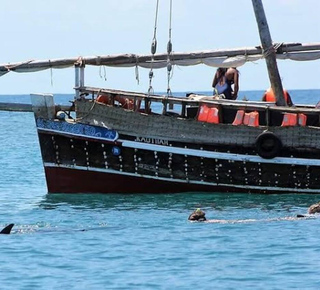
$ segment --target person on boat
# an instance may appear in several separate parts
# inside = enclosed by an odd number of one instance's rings
[[[237,96],[239,89],[239,72],[235,67],[225,68],[219,67],[216,72],[214,76],[212,86],[217,94],[224,94],[225,98],[228,99],[234,100],[238,97]]]
[[[265,91],[265,92],[262,98],[262,101],[271,102],[276,102],[276,98],[274,93],[271,87]],[[289,107],[293,106],[293,103],[290,95],[286,89],[283,89],[284,97],[286,102]]]

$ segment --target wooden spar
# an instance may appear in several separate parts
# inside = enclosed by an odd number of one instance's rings
[[[5,111],[24,112],[33,112],[31,104],[17,103],[10,103],[0,102],[0,111]],[[70,106],[62,105],[56,105],[55,108],[56,111],[74,111],[74,108],[69,105]]]
[[[0,105],[0,111],[8,111],[25,112],[32,112],[32,106],[31,104],[15,103],[5,103],[1,102]]]
[[[276,104],[280,106],[287,106],[286,102],[284,98],[283,89],[281,80],[277,65],[276,56],[276,50],[273,45],[267,21],[264,10],[263,5],[261,0],[252,0],[254,10],[259,31],[260,38],[262,46],[265,56],[266,63],[268,71],[271,87],[273,90],[276,97]]]
[[[0,76],[12,71],[21,72],[32,72],[52,68],[65,68],[74,66],[77,62],[79,64],[100,66],[102,65],[118,67],[133,66],[150,63],[152,55],[120,54],[122,55],[110,55],[87,57],[78,57],[61,59],[29,61],[16,63],[4,64],[0,64]],[[261,47],[246,47],[248,48],[224,49],[183,53],[172,53],[172,62],[174,65],[177,61],[186,60],[202,60],[206,58],[211,58],[228,57],[261,55],[262,51]],[[277,54],[282,55],[287,53],[306,52],[320,52],[320,43],[307,44],[295,43],[283,43],[279,48]],[[167,63],[167,53],[157,54],[153,58],[157,62],[163,62],[163,67],[166,67]]]

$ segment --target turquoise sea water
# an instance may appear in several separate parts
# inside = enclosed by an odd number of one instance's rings
[[[320,219],[289,219],[300,213],[306,213],[309,205],[320,201],[320,190],[318,195],[300,195],[296,194],[276,195],[230,194],[214,193],[210,194],[196,193],[145,195],[141,194],[93,195],[47,195],[46,186],[34,121],[32,113],[0,112],[0,190],[1,194],[0,213],[0,228],[10,223],[16,223],[11,235],[0,235],[1,250],[0,261],[0,289],[211,289],[319,289],[320,241],[319,235]],[[320,90],[290,92],[294,102],[314,104],[320,100]],[[187,220],[189,214],[196,208],[202,208],[210,219],[223,220],[218,223],[192,223]],[[29,96],[0,96],[0,102],[29,102]],[[263,92],[241,92],[240,97],[245,96],[250,99],[259,99]],[[67,102],[69,96],[60,95],[57,102]]]

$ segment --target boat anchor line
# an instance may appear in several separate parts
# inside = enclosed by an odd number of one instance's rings
[[[181,179],[176,179],[161,177],[157,176],[157,177],[153,176],[145,175],[140,174],[114,170],[110,169],[97,168],[81,166],[70,166],[59,164],[52,163],[48,162],[45,162],[44,165],[45,168],[63,168],[72,170],[76,170],[96,172],[115,174],[119,175],[136,177],[136,178],[161,180],[166,182],[179,183],[187,183],[197,185],[203,185],[215,187],[217,186],[220,187],[232,188],[243,189],[247,191],[250,190],[269,192],[276,192],[301,193],[319,193],[319,189],[313,189],[305,188],[303,189],[297,188],[280,187],[272,186],[274,187],[268,186],[242,185],[232,184],[219,183],[200,181]]]
[[[227,160],[245,162],[260,163],[277,164],[292,165],[315,166],[320,166],[320,160],[301,158],[277,157],[270,159],[264,159],[259,156],[238,154],[232,153],[227,153],[213,152],[205,150],[188,149],[184,148],[169,146],[163,146],[154,144],[137,142],[124,140],[116,140],[121,142],[123,147],[153,151],[183,155],[187,155],[192,156],[205,158]]]

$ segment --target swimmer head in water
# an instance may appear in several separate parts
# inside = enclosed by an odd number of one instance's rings
[[[198,210],[197,208],[194,212],[193,211],[190,215],[188,219],[188,220],[193,221],[206,221],[205,212],[198,208]]]
[[[315,204],[314,204],[309,207],[308,212],[310,214],[320,213],[320,202],[319,202]]]

